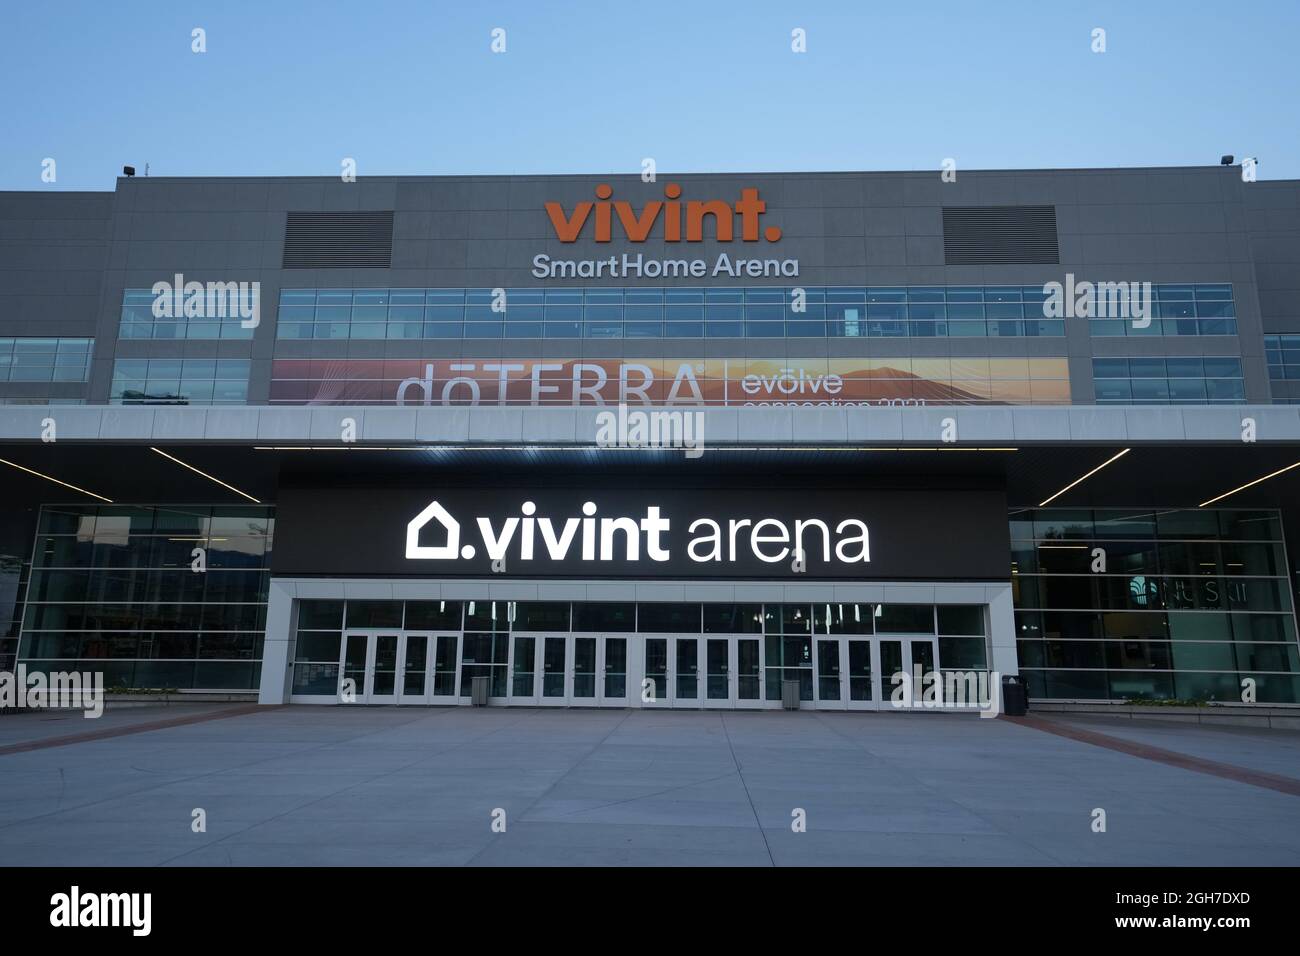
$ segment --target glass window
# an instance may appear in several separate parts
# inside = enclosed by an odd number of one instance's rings
[[[403,608],[402,602],[376,600],[374,601],[348,601],[346,608],[346,627],[350,629],[357,628],[402,628]]]
[[[935,610],[933,605],[882,604],[876,606],[876,633],[916,633],[933,634],[935,625]]]
[[[593,603],[579,602],[572,605],[573,630],[583,632],[609,631],[614,632],[628,632],[636,630],[636,604],[629,602],[615,602]]]
[[[568,602],[537,602],[521,601],[516,604],[512,627],[516,631],[558,631],[567,632],[570,628],[570,606]]]
[[[436,601],[405,601],[405,628],[409,630],[427,630],[450,631],[460,630],[462,626],[462,602],[456,601],[440,600]]]
[[[705,604],[703,608],[703,629],[705,633],[762,633],[762,606],[758,604]]]
[[[819,634],[870,634],[874,629],[875,605],[863,603],[820,603],[813,605],[815,632]]]
[[[646,633],[666,633],[677,632],[698,633],[701,629],[701,605],[694,603],[679,604],[674,603],[644,602],[637,605],[637,630]]]
[[[984,619],[984,607],[980,605],[936,605],[938,631],[939,635],[985,635]],[[949,662],[941,656],[946,666]]]

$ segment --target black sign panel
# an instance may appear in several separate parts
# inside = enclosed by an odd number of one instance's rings
[[[277,511],[273,574],[317,576],[669,578],[673,579],[752,578],[863,580],[1007,580],[1011,563],[1005,494],[994,490],[708,489],[614,490],[506,488],[282,488]]]

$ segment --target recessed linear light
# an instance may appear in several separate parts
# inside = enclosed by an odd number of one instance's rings
[[[1216,497],[1201,503],[1198,507],[1205,507],[1221,500],[1229,496],[1298,467],[1300,467],[1300,460],[1290,465],[1256,479],[1224,493]]]
[[[4,459],[0,459],[1,463],[27,473],[108,503],[112,503],[112,499],[110,499],[53,477]]]
[[[1039,503],[1038,507],[1042,507],[1059,497],[1118,459],[1129,453],[1131,449],[1126,448],[1121,451],[1103,463],[1069,484],[1053,495]]]
[[[666,451],[673,452],[683,450],[680,446],[630,447],[586,445],[455,445],[440,445],[380,446],[350,445],[318,446],[252,446],[257,451],[294,452],[398,452],[461,451],[470,452],[531,451],[563,451],[584,453],[606,451]],[[1018,452],[1018,447],[966,447],[940,448],[918,447],[794,446],[716,446],[705,450],[727,452],[895,452],[913,453],[955,451],[978,452]]]
[[[151,446],[150,450],[215,483],[255,503],[262,504],[258,499],[195,467],[155,447]]]

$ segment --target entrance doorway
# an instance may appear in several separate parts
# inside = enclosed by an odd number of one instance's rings
[[[510,669],[510,703],[543,706],[626,706],[628,691],[628,640],[626,636],[571,634],[564,635],[516,634],[512,638]]]
[[[818,636],[815,640],[814,708],[830,710],[872,710],[889,709],[899,684],[894,678],[902,671],[905,680],[915,680],[914,667],[919,667],[921,677],[935,670],[938,649],[936,636]],[[919,702],[922,688],[918,680],[914,685],[910,699]]]
[[[340,663],[340,698],[349,691],[354,702],[369,704],[453,704],[457,701],[460,635],[455,633],[413,632],[350,632],[345,632]]]
[[[645,664],[642,704],[649,707],[734,709],[739,708],[757,709],[764,706],[762,680],[762,639],[756,636],[700,635],[644,636]]]

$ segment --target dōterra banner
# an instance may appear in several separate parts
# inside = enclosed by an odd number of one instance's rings
[[[640,359],[636,358],[540,358],[342,359],[277,359],[273,364],[270,398],[273,403],[311,404],[460,405],[783,405],[788,404],[836,406],[870,404],[1056,404],[1070,401],[1067,362],[1061,358],[910,358]]]

